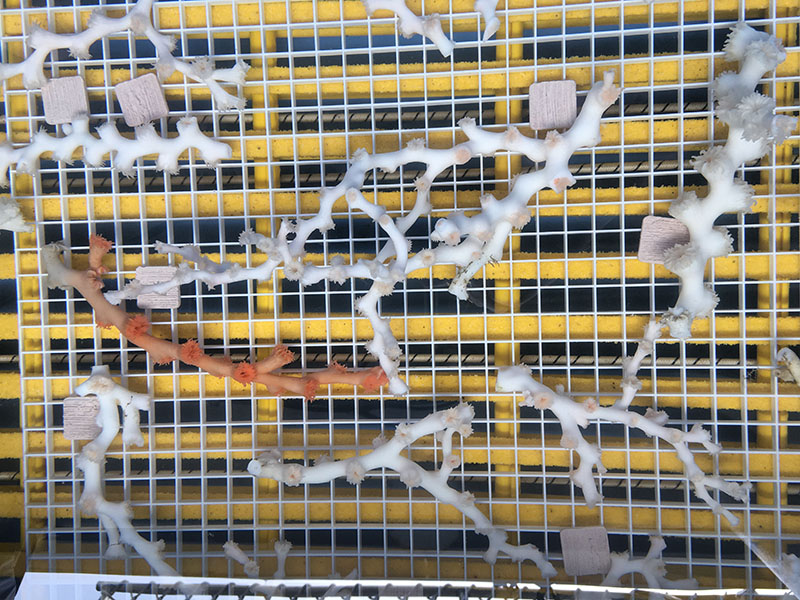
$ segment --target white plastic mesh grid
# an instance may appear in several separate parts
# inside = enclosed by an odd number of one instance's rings
[[[141,161],[131,179],[109,169],[43,160],[35,177],[11,172],[11,191],[37,223],[36,232],[15,237],[23,424],[24,529],[29,570],[147,574],[143,559],[106,562],[99,523],[78,513],[81,478],[72,461],[81,444],[63,439],[60,403],[96,364],[108,364],[127,387],[155,395],[143,450],[113,446],[106,465],[106,496],[131,501],[141,535],[166,540],[166,556],[183,575],[230,576],[241,572],[222,558],[222,542],[234,538],[270,572],[273,540],[283,537],[294,543],[288,575],[322,577],[357,569],[361,577],[465,578],[539,581],[535,566],[502,560],[492,567],[479,558],[487,543],[458,512],[400,484],[393,474],[372,473],[359,488],[344,482],[293,488],[254,479],[244,468],[255,453],[279,446],[287,459],[310,460],[326,452],[342,457],[367,450],[378,433],[463,399],[473,404],[478,418],[452,486],[474,492],[485,512],[519,543],[533,542],[561,568],[558,532],[567,526],[603,524],[614,550],[644,555],[652,532],[665,536],[670,577],[696,577],[704,587],[774,587],[775,579],[702,502],[691,496],[668,449],[614,425],[590,425],[609,472],[598,480],[605,500],[592,510],[569,481],[571,455],[559,446],[557,421],[493,392],[495,366],[525,361],[549,384],[563,383],[571,393],[609,398],[618,393],[621,357],[632,349],[649,315],[665,311],[677,297],[677,280],[663,268],[640,263],[635,256],[643,216],[665,213],[678,188],[705,185],[687,161],[723,133],[709,100],[709,82],[726,68],[720,50],[731,25],[740,19],[783,38],[789,59],[762,83],[784,113],[798,110],[798,6],[791,0],[743,2],[500,2],[501,32],[483,44],[477,15],[467,0],[409,2],[414,11],[439,12],[457,49],[448,61],[427,41],[401,38],[387,12],[367,20],[360,2],[214,2],[157,2],[153,22],[178,38],[177,55],[212,55],[220,66],[241,58],[252,66],[244,92],[248,107],[240,113],[216,113],[205,88],[174,75],[164,85],[171,115],[158,126],[173,133],[178,117],[196,115],[204,131],[231,144],[235,157],[214,171],[186,156],[177,175],[156,173],[152,160]],[[528,86],[534,81],[574,78],[581,96],[609,68],[616,69],[623,96],[604,116],[601,146],[576,154],[571,164],[578,183],[561,196],[549,190],[536,196],[531,223],[512,237],[506,257],[474,280],[467,303],[447,293],[450,268],[416,273],[381,304],[406,352],[401,371],[412,389],[407,399],[337,387],[310,404],[202,375],[183,364],[155,366],[143,351],[94,326],[88,305],[79,295],[47,289],[39,268],[38,247],[61,238],[79,256],[94,232],[113,240],[117,287],[141,264],[166,264],[153,242],[198,244],[210,257],[247,263],[259,259],[236,242],[243,228],[274,233],[282,218],[314,215],[319,187],[335,185],[356,148],[389,152],[416,137],[443,149],[461,140],[455,122],[469,115],[485,126],[528,123]],[[755,485],[748,508],[726,501],[743,515],[746,534],[774,552],[800,551],[800,436],[797,386],[777,383],[772,373],[775,352],[800,338],[798,135],[742,172],[758,191],[754,214],[721,218],[735,238],[735,252],[713,264],[708,274],[722,300],[713,319],[700,322],[690,343],[660,342],[637,404],[667,410],[674,425],[704,424],[726,448],[717,461],[701,465]],[[184,285],[180,310],[147,312],[157,334],[178,341],[196,337],[205,349],[241,359],[283,342],[299,355],[294,370],[317,368],[335,360],[352,367],[375,364],[363,349],[371,328],[351,308],[365,282],[299,288],[278,270],[272,281],[221,286]],[[93,45],[91,60],[52,55],[52,76],[81,73],[87,82],[94,125],[121,116],[112,85],[151,68],[154,57],[150,43],[122,34]],[[415,248],[425,247],[434,221],[455,209],[475,208],[482,192],[502,193],[513,175],[533,167],[525,158],[502,154],[472,160],[436,179],[432,213],[409,232]],[[9,0],[1,16],[3,62],[18,62],[32,22],[69,32],[85,23],[92,3],[32,2],[14,8]],[[386,236],[340,200],[334,212],[336,229],[308,243],[309,260],[324,259],[332,253],[373,254]],[[40,95],[12,80],[3,84],[7,139],[22,143],[44,125]],[[409,208],[419,172],[411,164],[395,174],[375,173],[364,185],[393,216]],[[436,442],[429,438],[417,443],[414,458],[432,468]]]

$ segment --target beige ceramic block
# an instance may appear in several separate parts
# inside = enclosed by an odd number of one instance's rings
[[[566,129],[570,127],[576,119],[577,113],[577,102],[576,83],[570,79],[561,81],[551,81],[534,83],[530,87],[530,99],[529,108],[531,129],[538,130]]]
[[[606,575],[611,567],[611,561],[607,530],[601,526],[564,529],[560,532],[560,536],[565,570],[566,574],[572,576],[580,576],[598,574]]]
[[[142,294],[137,297],[137,307],[142,308],[169,309],[180,307],[180,292],[177,286],[162,294],[154,293],[150,293]],[[136,280],[140,283],[146,285],[151,285],[167,281],[173,277],[177,270],[175,267],[166,266],[164,267],[138,267],[136,270]]]
[[[128,126],[137,127],[168,115],[168,109],[161,86],[155,74],[149,73],[137,78],[119,83],[115,87],[115,91],[120,104],[125,122]]]
[[[663,264],[665,252],[676,245],[688,243],[690,239],[689,230],[684,224],[674,218],[653,216],[649,215],[643,220],[638,253],[638,259],[644,263]]]
[[[63,433],[65,438],[69,440],[92,440],[100,434],[101,430],[96,421],[99,411],[99,401],[97,397],[93,396],[82,397],[77,395],[76,397],[68,397],[63,400]]]
[[[42,99],[46,123],[53,125],[70,123],[78,117],[89,113],[88,99],[84,79],[80,76],[52,78],[42,87]]]

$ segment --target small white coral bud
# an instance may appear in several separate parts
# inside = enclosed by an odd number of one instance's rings
[[[457,468],[461,465],[461,461],[460,457],[456,455],[451,453],[451,454],[446,455],[442,463],[442,467],[452,470]]]
[[[728,256],[733,250],[733,241],[727,228],[723,227],[714,227],[711,231],[707,233],[704,239],[704,249],[710,256],[717,257]]]
[[[387,296],[392,294],[394,289],[394,284],[381,279],[374,281],[372,288],[381,296]]]
[[[462,507],[470,507],[474,506],[475,502],[475,497],[470,491],[466,491],[461,493],[459,497],[458,502]]]
[[[766,70],[772,70],[785,60],[786,54],[782,42],[777,38],[769,35],[769,39],[765,39],[753,42],[747,48],[746,53],[748,57],[753,57],[760,61]]]
[[[368,151],[364,148],[358,148],[353,154],[351,164],[355,165],[369,159],[369,155]]]
[[[280,451],[274,448],[265,451],[260,454],[257,458],[258,461],[265,465],[269,465],[280,464],[282,461],[282,455]]]
[[[508,221],[511,223],[514,228],[521,229],[530,221],[531,217],[530,211],[526,207],[517,211],[512,212],[508,217]]]
[[[286,557],[290,551],[292,547],[292,542],[282,539],[274,541],[273,548],[274,550],[279,557]]]
[[[699,215],[702,211],[702,207],[696,193],[692,191],[687,191],[682,194],[669,205],[668,212],[669,214],[683,223],[689,223]]]
[[[642,388],[642,382],[635,376],[629,376],[622,379],[621,386],[623,389],[627,389],[636,392],[640,391]]]
[[[439,219],[436,224],[431,239],[434,241],[442,241],[446,244],[452,246],[457,245],[460,241],[462,233],[458,226],[449,219]]]
[[[284,269],[284,275],[287,279],[291,281],[295,281],[299,280],[302,276],[304,271],[304,265],[300,260],[294,259],[284,264],[283,271]]]
[[[473,432],[473,428],[470,423],[462,423],[457,430],[459,434],[460,434],[462,438],[467,438],[471,436]]]
[[[463,164],[467,162],[471,159],[473,155],[468,145],[469,144],[461,144],[455,147],[454,160],[455,164]]]
[[[702,174],[708,181],[715,181],[729,178],[733,170],[729,162],[729,157],[723,146],[715,146],[702,151],[698,156],[692,158],[691,162],[692,166]]]
[[[547,410],[552,406],[553,402],[553,396],[548,390],[543,392],[537,392],[532,395],[532,405],[536,408],[540,410]]]
[[[102,499],[97,493],[88,493],[84,492],[78,503],[78,507],[80,511],[88,516],[93,516],[97,514],[97,508]]]
[[[668,420],[668,414],[662,411],[657,411],[650,407],[648,407],[645,412],[644,417],[645,418],[652,421],[658,425],[665,425]]]
[[[107,560],[123,560],[127,558],[128,554],[123,545],[119,543],[114,544],[110,544],[104,554],[104,558]]]
[[[353,458],[348,460],[345,466],[346,481],[354,485],[358,485],[365,479],[366,471],[362,463],[357,458]]]
[[[87,384],[86,389],[91,393],[98,395],[104,395],[113,391],[116,385],[114,381],[109,377],[94,375],[86,382]]]
[[[674,339],[687,339],[691,337],[692,316],[687,312],[676,313],[671,311],[666,316],[665,321],[669,328],[670,334]]]

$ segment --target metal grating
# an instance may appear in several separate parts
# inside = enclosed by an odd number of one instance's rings
[[[16,304],[0,315],[5,349],[0,408],[11,416],[19,405],[21,428],[0,431],[9,476],[0,485],[0,517],[19,527],[30,571],[148,574],[144,560],[104,561],[100,525],[77,511],[81,477],[71,462],[79,447],[61,435],[61,401],[95,364],[110,364],[129,388],[155,394],[144,450],[123,450],[117,441],[107,463],[107,497],[131,501],[140,533],[165,540],[169,559],[185,576],[233,576],[239,569],[222,558],[222,542],[234,538],[270,570],[273,541],[280,536],[294,542],[288,576],[324,577],[357,569],[360,576],[538,581],[533,565],[480,560],[485,543],[453,508],[433,504],[424,492],[410,493],[389,474],[374,474],[357,489],[346,483],[292,488],[252,479],[244,466],[259,451],[280,444],[287,458],[309,460],[328,452],[342,458],[367,449],[380,431],[464,399],[476,406],[476,430],[451,485],[474,492],[485,511],[520,543],[535,543],[561,568],[558,532],[566,526],[604,524],[613,550],[645,554],[649,533],[665,535],[670,576],[697,578],[704,587],[775,587],[775,579],[728,529],[689,493],[664,451],[613,426],[593,427],[610,471],[600,482],[605,501],[592,511],[569,483],[570,455],[560,448],[553,416],[514,410],[511,398],[493,393],[495,366],[521,361],[534,366],[548,384],[563,383],[571,393],[611,398],[618,390],[621,357],[639,337],[649,314],[665,311],[678,295],[672,274],[635,259],[641,219],[663,213],[680,186],[702,186],[687,160],[724,132],[714,118],[707,85],[725,67],[720,49],[730,26],[742,18],[783,38],[790,57],[762,86],[783,110],[798,110],[798,6],[794,0],[643,2],[504,2],[502,29],[492,41],[480,44],[472,0],[410,1],[413,10],[456,15],[444,28],[457,43],[453,58],[445,61],[432,45],[399,37],[392,18],[367,19],[360,1],[157,2],[156,21],[186,55],[212,54],[221,62],[241,57],[253,66],[244,89],[248,107],[239,115],[214,113],[206,89],[174,76],[164,85],[171,113],[160,125],[170,131],[185,112],[198,116],[202,129],[232,144],[235,158],[213,172],[189,156],[177,175],[162,175],[145,160],[130,180],[110,170],[45,161],[36,177],[11,173],[11,190],[37,222],[36,234],[19,234],[1,258],[7,299],[16,277]],[[142,263],[165,264],[166,257],[152,254],[155,240],[198,244],[211,256],[244,263],[255,259],[236,243],[240,230],[275,231],[281,218],[313,215],[319,186],[334,186],[356,148],[390,152],[409,139],[424,137],[432,147],[448,147],[460,139],[455,123],[466,114],[489,126],[528,123],[527,87],[535,81],[572,78],[582,95],[605,69],[616,68],[624,93],[605,116],[601,146],[572,160],[577,184],[563,195],[541,192],[530,225],[513,236],[505,259],[474,279],[469,302],[458,302],[447,293],[448,269],[415,274],[381,306],[401,330],[409,397],[366,396],[338,387],[311,405],[201,375],[182,365],[154,366],[144,353],[94,326],[85,301],[45,287],[36,248],[59,238],[80,253],[94,231],[114,240],[118,286]],[[755,483],[745,526],[748,536],[774,551],[800,552],[800,394],[793,384],[777,384],[771,369],[777,348],[800,343],[798,135],[743,172],[758,194],[754,214],[721,219],[735,237],[735,252],[709,269],[722,303],[689,343],[660,342],[655,366],[645,369],[639,404],[666,409],[675,424],[704,423],[726,447],[716,466],[722,474]],[[209,351],[245,356],[283,341],[300,355],[293,369],[315,368],[335,359],[357,367],[371,364],[362,347],[371,329],[351,309],[361,285],[297,287],[278,271],[271,282],[234,284],[217,291],[184,285],[182,309],[149,314],[163,337],[198,338]],[[111,84],[151,68],[147,47],[122,35],[86,61],[54,56],[52,74],[85,76],[95,123],[120,116]],[[476,207],[481,192],[503,192],[513,175],[531,167],[521,157],[504,155],[474,160],[440,177],[433,189],[434,213],[411,232],[416,249],[424,245],[436,218],[458,208]],[[20,60],[27,23],[38,20],[71,32],[92,10],[52,1],[16,7],[8,0],[1,17],[3,60]],[[336,230],[309,243],[310,258],[330,252],[373,253],[382,232],[340,203],[335,206]],[[40,95],[11,80],[3,86],[6,136],[20,144],[43,125]],[[380,203],[396,214],[413,199],[414,168],[366,180]],[[416,458],[432,466],[435,442],[421,441]],[[18,326],[21,400],[18,404],[14,334]]]

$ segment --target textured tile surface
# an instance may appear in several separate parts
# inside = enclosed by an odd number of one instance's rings
[[[155,74],[148,73],[139,77],[115,85],[115,91],[120,104],[125,122],[128,126],[135,127],[148,123],[153,120],[168,116],[168,109],[161,86]]]
[[[533,83],[530,87],[530,126],[536,130],[544,130],[561,129],[570,127],[577,117],[577,97],[575,81],[568,80]]]
[[[42,99],[46,123],[53,125],[69,123],[80,115],[89,113],[89,108],[85,84],[81,76],[51,78],[42,88]]]

